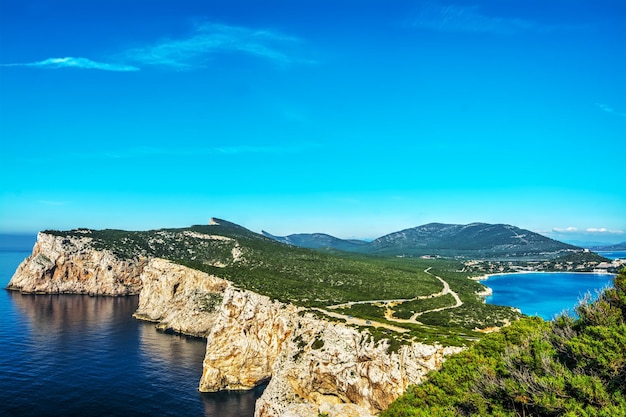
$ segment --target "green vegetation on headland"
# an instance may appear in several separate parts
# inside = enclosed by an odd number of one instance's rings
[[[305,249],[284,244],[219,219],[215,225],[136,232],[108,230],[47,231],[54,236],[88,238],[93,249],[110,250],[120,258],[159,257],[227,279],[239,287],[307,308],[302,314],[315,314],[329,320],[345,320],[347,324],[367,330],[374,341],[385,340],[389,351],[396,351],[403,344],[417,341],[450,345],[472,345],[467,350],[448,359],[439,372],[432,372],[423,385],[411,387],[380,417],[446,416],[626,416],[626,270],[615,279],[615,288],[607,290],[594,302],[581,305],[577,310],[578,318],[563,316],[550,323],[537,317],[525,318],[512,308],[485,304],[479,294],[485,287],[469,277],[485,274],[483,267],[503,268],[520,264],[490,261],[475,262],[438,258],[386,257]],[[591,254],[575,253],[570,257],[531,263],[527,265],[565,265],[598,264],[604,261]],[[200,300],[203,311],[211,311],[221,299],[210,297]],[[478,330],[501,326],[501,331],[485,335]],[[323,348],[324,340],[318,339],[312,348]]]
[[[388,328],[364,325],[376,339],[387,338],[405,343],[412,341],[439,342],[449,345],[465,344],[482,336],[476,329],[503,325],[520,317],[519,313],[509,307],[487,305],[477,293],[485,289],[481,284],[468,278],[470,274],[461,271],[463,264],[455,260],[384,257],[377,257],[355,254],[326,253],[282,244],[229,222],[218,220],[216,225],[193,226],[188,228],[146,231],[96,230],[81,229],[67,232],[46,231],[54,235],[92,238],[90,245],[97,249],[106,249],[125,259],[141,256],[162,258],[227,279],[239,287],[265,295],[271,298],[309,308],[318,308],[379,323]],[[360,304],[334,311],[330,307],[350,302],[382,300],[382,303]],[[409,311],[423,313],[417,322],[396,322]],[[457,294],[462,303],[458,308],[451,304],[450,292]],[[443,283],[436,277],[441,277],[449,286],[450,293],[443,293]],[[403,327],[407,332],[401,334],[388,329]],[[447,307],[442,311],[426,312],[440,307]],[[388,308],[391,315],[386,317]]]
[[[626,268],[614,279],[614,287],[603,292],[596,301],[581,304],[577,309],[578,318],[563,316],[549,323],[537,317],[522,319],[496,333],[488,335],[467,350],[448,359],[440,370],[430,373],[426,382],[419,386],[412,386],[384,412],[380,417],[473,416],[604,416],[609,417],[626,416]]]

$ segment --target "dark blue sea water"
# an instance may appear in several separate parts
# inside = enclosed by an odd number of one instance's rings
[[[611,285],[614,275],[585,273],[516,273],[510,274],[494,275],[482,283],[493,290],[493,295],[486,298],[486,303],[493,304],[511,306],[518,308],[526,315],[537,315],[547,320],[552,320],[555,316],[569,309],[572,314],[577,303],[588,293],[593,297],[598,291]]]
[[[261,392],[206,394],[197,391],[205,350],[205,341],[156,332],[153,324],[137,321],[131,317],[138,304],[138,297],[109,298],[74,295],[24,295],[2,289],[0,293],[0,346],[0,416],[160,416],[248,417],[253,415],[255,402]],[[5,288],[17,266],[31,251],[0,251],[0,287]]]

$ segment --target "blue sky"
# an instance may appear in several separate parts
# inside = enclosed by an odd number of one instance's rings
[[[262,228],[272,233],[325,232],[341,237],[370,238],[430,222],[459,223],[480,222],[513,224],[563,240],[626,241],[626,192],[623,167],[626,142],[626,3],[620,0],[488,1],[240,1],[0,0],[0,232],[30,232],[42,229],[99,228],[148,229],[206,223],[211,216],[225,218],[259,232]]]

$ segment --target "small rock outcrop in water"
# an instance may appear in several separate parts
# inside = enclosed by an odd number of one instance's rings
[[[270,381],[256,405],[255,417],[315,417],[322,412],[334,417],[371,416],[382,410],[403,393],[408,385],[421,382],[427,372],[440,366],[445,356],[461,349],[418,344],[400,347],[397,352],[388,352],[386,341],[376,343],[368,333],[342,324],[320,319],[305,309],[276,301],[253,292],[236,288],[226,280],[158,258],[123,260],[106,250],[94,250],[88,237],[60,237],[40,232],[32,254],[19,267],[7,288],[27,292],[96,294],[103,295],[127,295],[140,293],[139,306],[134,317],[155,322],[159,328],[195,336],[207,337],[207,346],[199,388],[203,391],[235,390],[250,389],[264,382]]]

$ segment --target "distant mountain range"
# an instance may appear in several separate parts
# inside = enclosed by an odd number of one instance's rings
[[[617,244],[604,246],[595,246],[591,248],[592,250],[597,251],[626,251],[626,242],[622,242]]]
[[[510,225],[500,224],[473,223],[467,225],[432,223],[395,232],[378,238],[370,242],[355,240],[344,240],[325,234],[298,234],[281,237],[262,232],[264,236],[292,245],[317,249],[326,248],[354,252],[386,256],[432,256],[459,257],[477,259],[549,259],[564,255],[569,252],[582,250],[582,248],[554,240],[539,234]]]
[[[346,251],[359,251],[360,248],[368,244],[368,242],[354,239],[348,240],[341,239],[330,235],[321,233],[305,234],[294,234],[282,237],[272,235],[268,232],[262,231],[261,234],[266,237],[291,245],[305,248],[316,249],[329,248]]]

